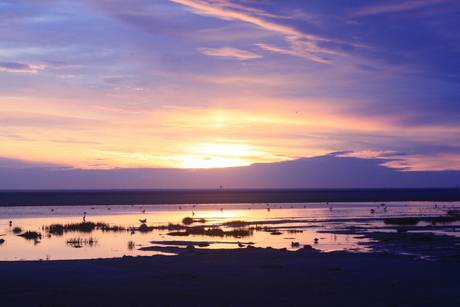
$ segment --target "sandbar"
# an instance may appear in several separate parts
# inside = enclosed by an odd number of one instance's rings
[[[246,248],[226,250],[202,250],[191,248],[174,257],[161,255],[104,259],[0,262],[0,299],[4,306],[222,306],[455,306],[460,304],[460,293],[457,288],[460,277],[460,263],[456,261],[425,261],[408,256],[383,253],[321,252],[310,248],[291,251],[262,248]]]

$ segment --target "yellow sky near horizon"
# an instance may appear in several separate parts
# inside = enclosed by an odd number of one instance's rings
[[[249,97],[245,103],[233,106],[221,99],[220,107],[207,106],[173,107],[165,105],[145,110],[140,106],[109,106],[93,104],[87,106],[76,103],[64,104],[60,101],[23,97],[11,99],[0,99],[2,110],[2,132],[0,136],[4,145],[0,149],[0,156],[12,158],[49,165],[58,165],[86,169],[107,169],[125,167],[155,167],[202,168],[244,166],[256,163],[268,163],[322,155],[337,151],[350,150],[352,156],[363,157],[359,152],[367,150],[359,147],[359,142],[365,143],[379,135],[383,138],[398,131],[394,117],[366,118],[342,115],[349,102],[344,101],[342,111],[333,103],[323,100],[312,101],[306,106],[295,99],[264,97]],[[413,139],[427,134],[427,130],[414,131],[407,129],[405,134]],[[421,158],[415,158],[417,169],[429,169]],[[441,164],[436,161],[431,169],[439,169]],[[394,161],[387,166],[400,167],[399,163]],[[379,158],[378,150],[375,155],[371,158]],[[342,139],[341,135],[347,135],[348,139]],[[405,133],[398,132],[402,137]]]
[[[0,32],[0,166],[49,166],[85,169],[142,168],[204,168],[245,166],[256,163],[271,163],[336,153],[364,159],[381,159],[386,167],[408,170],[460,170],[460,144],[458,68],[458,29],[458,5],[453,1],[419,3],[411,0],[397,5],[370,4],[354,2],[328,3],[295,2],[288,5],[281,1],[255,1],[161,0],[152,2],[138,1],[71,1],[5,2],[0,20],[7,30]]]

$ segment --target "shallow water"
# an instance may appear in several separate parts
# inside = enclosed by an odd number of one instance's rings
[[[0,207],[0,239],[6,240],[0,246],[0,260],[77,259],[106,258],[143,255],[168,254],[164,252],[138,250],[142,247],[157,246],[185,246],[190,243],[206,243],[210,244],[207,248],[238,248],[238,241],[245,245],[249,243],[256,247],[286,248],[293,251],[300,247],[291,247],[291,242],[298,242],[300,246],[311,245],[323,251],[344,250],[367,251],[359,243],[366,239],[357,239],[356,235],[331,233],[327,232],[351,226],[374,228],[385,231],[384,218],[439,216],[445,214],[447,209],[460,207],[460,202],[439,203],[429,202],[399,202],[387,203],[383,206],[379,203],[370,203],[246,204],[156,205],[76,206],[38,206]],[[100,222],[125,228],[138,228],[141,224],[140,219],[147,219],[147,226],[166,226],[170,223],[181,224],[184,217],[204,219],[204,223],[194,222],[193,226],[218,227],[227,230],[233,229],[222,224],[226,222],[238,220],[250,222],[252,227],[257,227],[248,237],[190,235],[186,237],[179,237],[168,235],[172,230],[161,229],[148,232],[132,231],[110,231],[94,230],[89,233],[73,231],[65,232],[61,235],[49,235],[43,227],[53,224],[79,223],[83,221]],[[15,227],[19,227],[24,231],[37,231],[43,235],[37,240],[28,240],[12,232]],[[458,226],[457,222],[436,230],[436,232],[456,235],[451,226]],[[281,233],[277,235],[270,234],[275,230]],[[68,241],[78,241],[78,244],[69,244]]]

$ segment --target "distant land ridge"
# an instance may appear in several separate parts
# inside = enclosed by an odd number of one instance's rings
[[[30,190],[26,191],[12,190],[0,191],[0,206],[37,206],[102,205],[171,204],[201,204],[224,203],[302,203],[325,202],[380,202],[403,201],[434,201],[439,202],[460,201],[460,188],[445,188],[419,189],[411,188],[409,189],[240,189],[158,190]]]

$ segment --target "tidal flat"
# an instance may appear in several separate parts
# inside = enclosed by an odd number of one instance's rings
[[[424,306],[459,305],[460,299],[458,292],[460,252],[458,202],[413,201],[383,202],[366,202],[169,204],[159,205],[137,204],[125,205],[1,206],[0,260],[0,294],[4,303],[13,306],[97,306],[101,304],[155,306],[293,306],[303,304],[314,306]]]
[[[453,213],[460,205],[456,202],[396,202],[372,203],[295,203],[231,204],[120,205],[78,206],[15,206],[1,207],[0,238],[4,240],[0,246],[1,260],[11,261],[20,260],[50,260],[108,258],[128,256],[175,255],[182,249],[191,246],[201,249],[227,249],[250,246],[254,247],[296,250],[310,244],[316,249],[325,252],[337,251],[372,252],[376,233],[395,233],[400,236],[421,233],[428,233],[441,237],[458,238],[457,229],[460,225],[459,216]]]

